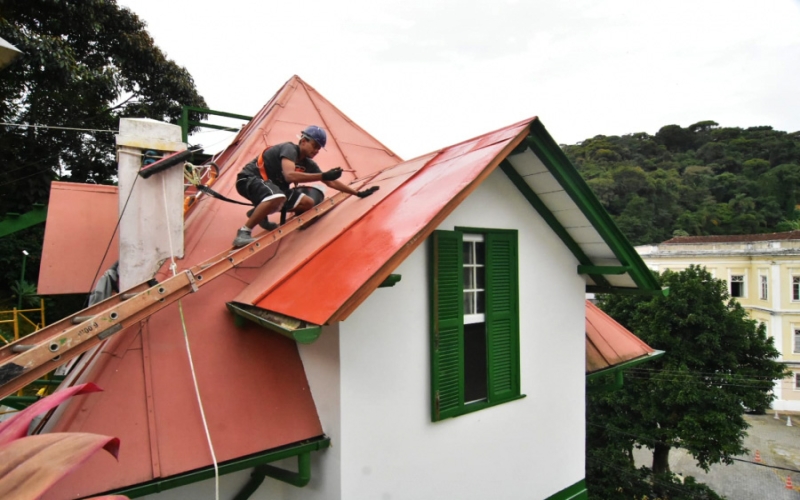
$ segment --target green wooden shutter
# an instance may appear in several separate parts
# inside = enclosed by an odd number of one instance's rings
[[[519,325],[517,231],[493,231],[486,234],[486,315],[488,374],[488,392],[489,402],[493,403],[519,395],[520,391],[519,374]]]
[[[459,410],[463,405],[464,392],[463,383],[463,272],[462,241],[461,233],[449,231],[434,231],[432,236],[431,263],[432,276],[431,283],[431,317],[432,321],[431,341],[432,420],[436,421],[457,415]]]

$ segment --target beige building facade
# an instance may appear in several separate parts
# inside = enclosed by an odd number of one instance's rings
[[[657,245],[644,245],[635,248],[651,269],[660,272],[667,270],[680,271],[693,264],[705,266],[713,276],[727,282],[729,293],[739,301],[753,319],[765,325],[768,335],[774,338],[775,347],[782,353],[780,359],[792,372],[791,376],[777,382],[774,390],[776,397],[772,405],[774,410],[800,412],[800,230],[790,232],[750,235],[722,236],[677,237]]]

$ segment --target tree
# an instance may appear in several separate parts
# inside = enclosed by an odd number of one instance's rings
[[[0,81],[0,121],[11,124],[56,126],[98,130],[116,130],[121,116],[144,117],[173,122],[180,117],[181,105],[207,107],[188,71],[166,57],[146,31],[144,22],[128,9],[117,5],[116,0],[0,0],[0,36],[24,52],[13,64],[4,69]],[[51,179],[110,183],[115,173],[114,133],[0,126],[0,155],[5,175],[0,187],[0,213],[27,211],[34,202],[46,202]]]
[[[662,287],[669,287],[669,296],[601,296],[601,308],[652,347],[667,352],[661,358],[626,372],[625,386],[620,390],[592,401],[587,413],[599,419],[610,429],[624,429],[636,446],[645,446],[653,450],[652,472],[657,475],[669,473],[669,452],[674,447],[686,448],[703,470],[716,463],[731,463],[734,456],[744,453],[743,439],[748,425],[743,417],[744,408],[765,412],[774,396],[771,392],[774,381],[785,376],[783,365],[775,361],[779,355],[763,326],[750,319],[739,303],[729,297],[725,282],[714,278],[705,268],[693,266],[679,273],[666,272],[659,277]]]
[[[51,180],[57,180],[113,184],[116,170],[114,133],[27,127],[37,125],[111,131],[118,129],[120,116],[143,117],[176,123],[180,116],[182,105],[207,107],[188,71],[166,57],[146,31],[144,22],[114,0],[0,0],[0,36],[24,52],[0,74],[0,122],[24,126],[0,126],[0,157],[4,175],[0,185],[0,217],[9,212],[27,213],[33,203],[47,203]],[[22,248],[30,252],[26,280],[36,283],[42,238],[41,226],[2,238],[3,257],[0,261],[0,297],[10,295],[9,284],[18,278]],[[194,121],[203,118],[198,114],[191,114]]]

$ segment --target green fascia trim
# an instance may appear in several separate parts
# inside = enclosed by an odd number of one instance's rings
[[[500,164],[500,168],[539,214],[573,254],[579,262],[581,266],[593,267],[593,263],[558,220],[524,180],[522,177],[507,160],[503,160]],[[609,282],[600,274],[589,274],[591,279],[600,286],[610,287]]]
[[[668,289],[654,290],[638,288],[607,287],[596,286],[586,286],[586,293],[603,294],[639,295],[652,295],[661,294],[667,297],[668,293]]]
[[[610,247],[616,257],[623,265],[631,268],[630,275],[633,280],[640,288],[648,290],[660,290],[660,286],[650,270],[616,225],[583,178],[549,134],[539,120],[534,120],[531,124],[531,132],[526,141],[529,146],[556,179]]]
[[[310,452],[317,451],[330,447],[330,438],[324,435],[301,443],[291,445],[225,462],[218,465],[219,475],[222,475],[258,466],[264,464],[296,456],[309,455],[299,464],[308,464],[310,474]],[[104,493],[108,495],[117,494],[134,498],[157,493],[170,489],[183,486],[216,477],[213,466],[209,466],[189,472]],[[280,470],[290,478],[293,474],[303,476],[302,472],[296,473]],[[283,481],[285,479],[273,476],[268,471],[267,475]]]
[[[588,500],[588,494],[584,478],[578,482],[545,499],[546,500]]]
[[[47,215],[47,205],[35,204],[33,209],[23,214],[7,214],[0,223],[0,238],[16,232],[41,223],[45,222]]]
[[[188,113],[191,111],[197,112],[202,114],[219,116],[250,121],[253,117],[249,116],[214,110],[192,106],[182,106],[181,118],[178,120],[182,130],[182,142],[188,142],[188,131],[190,126],[197,126],[238,132],[238,129],[203,123],[193,121],[189,122]]]
[[[611,375],[617,372],[620,372],[632,367],[658,358],[664,355],[666,351],[655,351],[648,355],[621,363],[605,369],[585,375],[587,382]]]
[[[578,265],[578,274],[583,275],[599,274],[600,275],[621,275],[630,272],[630,268],[622,266],[594,266]]]
[[[397,283],[401,281],[402,275],[398,274],[391,274],[377,287],[381,288],[386,287],[394,287]]]
[[[239,319],[244,318],[270,330],[288,337],[302,344],[309,344],[314,342],[318,338],[321,333],[322,327],[319,325],[314,325],[307,322],[262,309],[254,306],[240,303],[228,302],[227,307],[235,316],[236,326],[243,326]],[[277,323],[281,320],[286,321],[283,323]],[[294,323],[298,326],[293,327]]]

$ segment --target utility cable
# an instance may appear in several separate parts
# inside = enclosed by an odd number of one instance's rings
[[[182,300],[178,299],[178,305],[179,311],[190,369],[194,385],[197,400],[214,468],[215,476],[215,499],[219,500],[219,473],[218,464],[209,429],[201,397],[189,341],[187,328],[182,306]],[[165,217],[167,224],[167,229],[171,263],[169,267],[173,276],[177,276],[177,266],[174,256],[175,254],[172,241],[166,193],[166,185],[165,176],[162,175],[162,191],[164,202]]]
[[[0,126],[25,128],[46,129],[67,130],[76,131],[95,132],[99,132],[118,133],[118,130],[98,129],[93,129],[70,127],[55,126],[39,125],[21,124],[17,124],[5,122],[0,122]]]

